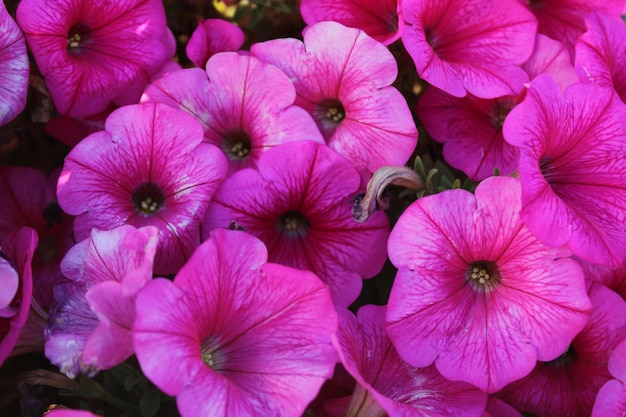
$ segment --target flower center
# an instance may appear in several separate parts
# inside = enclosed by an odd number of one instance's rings
[[[223,136],[222,149],[229,158],[230,159],[238,159],[240,160],[245,159],[249,156],[252,146],[250,138],[247,133],[241,130],[233,130],[235,131],[226,132]]]
[[[514,108],[516,104],[515,100],[511,97],[504,97],[495,101],[495,105],[490,109],[489,116],[490,123],[498,129],[502,129],[504,122],[510,111]]]
[[[466,279],[475,290],[486,292],[493,290],[501,283],[501,277],[496,263],[489,261],[475,261],[469,265],[466,271]]]
[[[222,370],[225,363],[225,359],[223,354],[220,351],[214,337],[208,335],[200,344],[201,357],[204,363],[209,367],[215,371]]]
[[[72,54],[76,54],[82,51],[90,39],[89,36],[90,32],[89,28],[85,25],[81,23],[77,23],[71,27],[68,34],[67,47],[67,51]]]
[[[346,114],[345,110],[341,102],[338,99],[330,98],[320,101],[315,110],[315,117],[321,124],[326,133],[332,133],[345,118]]]
[[[301,213],[297,211],[288,211],[288,212],[279,217],[277,224],[279,231],[291,238],[297,238],[306,236],[310,227],[310,223],[306,217]]]
[[[138,213],[145,217],[148,217],[160,211],[164,208],[165,198],[165,192],[156,184],[151,182],[147,182],[136,187],[131,196],[134,207]]]

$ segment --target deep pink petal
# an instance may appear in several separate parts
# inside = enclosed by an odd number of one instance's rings
[[[222,52],[234,52],[241,48],[245,40],[243,31],[239,27],[232,23],[219,19],[206,19],[199,23],[197,27],[192,34],[187,44],[186,49],[187,55],[197,68],[205,68],[208,59],[217,53]]]
[[[586,22],[588,30],[579,39],[576,45],[576,69],[581,79],[598,86],[614,88],[623,102],[626,102],[626,65],[622,59],[626,51],[626,28],[622,19],[608,16],[598,13],[592,13],[587,17]]]
[[[537,34],[534,51],[530,58],[521,66],[528,74],[531,80],[543,73],[550,74],[557,82],[563,91],[568,86],[579,81],[578,77],[571,62],[568,51],[562,43],[556,40],[552,39],[540,34]]]
[[[626,411],[626,385],[620,381],[616,380],[609,380],[599,391],[592,410],[591,417],[622,417]]]
[[[347,0],[334,1],[324,0],[303,0],[300,5],[300,11],[304,20],[309,26],[324,21],[334,21],[349,27],[357,28],[366,32],[369,36],[386,45],[391,44],[400,37],[404,29],[404,21],[400,0],[393,0],[378,1],[370,0],[363,1]]]

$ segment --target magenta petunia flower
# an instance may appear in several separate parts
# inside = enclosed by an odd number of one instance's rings
[[[541,241],[549,246],[568,245],[576,255],[586,260],[615,267],[621,264],[626,256],[626,190],[623,185],[626,177],[626,158],[622,157],[626,151],[626,107],[612,90],[589,85],[575,84],[567,88],[563,94],[555,82],[549,76],[539,76],[532,82],[524,101],[511,111],[504,124],[504,139],[520,149],[519,175],[522,183],[522,217],[527,226]]]
[[[607,364],[611,353],[626,334],[624,326],[626,325],[626,302],[615,293],[600,284],[595,283],[590,286],[589,294],[593,307],[589,323],[575,338],[563,354],[549,362],[538,362],[534,369],[528,376],[505,387],[498,395],[520,411],[541,416],[562,417],[586,417],[590,415],[598,391],[602,385],[611,379]]]
[[[56,302],[51,310],[46,328],[46,338],[45,353],[52,363],[58,366],[62,372],[73,378],[81,373],[92,375],[102,369],[109,369],[127,359],[134,352],[131,331],[135,315],[135,295],[152,277],[152,270],[157,242],[157,229],[149,226],[139,229],[126,225],[107,231],[92,230],[90,237],[73,246],[62,261],[61,270],[68,279],[59,283],[55,288]]]
[[[392,54],[381,44],[368,36],[361,30],[349,28],[335,22],[321,22],[306,29],[303,35],[305,43],[294,39],[278,39],[256,44],[251,47],[251,53],[283,70],[293,81],[297,92],[296,105],[303,107],[313,116],[329,146],[352,163],[367,180],[378,168],[387,165],[396,166],[405,164],[414,150],[417,142],[417,130],[405,99],[392,85],[397,75],[397,64]]]
[[[22,227],[0,241],[0,366],[9,355],[10,355],[27,320],[33,288],[31,263],[38,241],[36,232],[32,228]]]
[[[611,18],[599,13],[592,13],[587,17],[586,22],[588,30],[581,36],[576,44],[576,50],[575,63],[580,79],[602,87],[614,88],[620,97],[622,101],[626,103],[626,62],[622,59],[626,53],[626,28],[621,18]]]
[[[567,248],[548,248],[536,239],[520,219],[521,195],[519,181],[509,177],[490,177],[479,184],[474,195],[464,190],[451,190],[417,200],[401,216],[390,235],[388,246],[390,261],[399,268],[390,294],[387,317],[387,331],[400,356],[413,366],[422,367],[435,362],[437,368],[447,379],[467,381],[490,393],[496,392],[507,384],[525,376],[532,370],[537,360],[546,361],[554,360],[566,350],[574,337],[586,325],[591,306],[581,268],[574,260],[567,258],[570,252]]]
[[[113,2],[98,0],[25,0],[20,2],[17,11],[17,21],[24,33],[29,47],[45,80],[52,99],[59,113],[73,117],[93,115],[102,111],[112,102],[119,105],[124,105],[138,102],[142,92],[152,76],[173,56],[175,43],[166,25],[164,9],[161,0],[120,0]]]
[[[25,41],[21,31],[8,12],[4,4],[4,0],[0,0],[0,114],[0,127],[14,119],[25,107],[28,87],[29,69],[29,64]]]
[[[395,416],[435,417],[456,416],[481,416],[485,408],[487,397],[484,392],[464,382],[453,382],[442,377],[433,366],[417,369],[404,362],[397,353],[385,331],[384,325],[386,308],[382,306],[367,305],[360,308],[356,317],[348,310],[339,310],[339,330],[337,334],[336,345],[342,362],[348,371],[359,382],[345,415],[378,416],[386,415]],[[362,411],[368,409],[367,413]]]
[[[209,239],[201,245],[173,281],[158,278],[149,283],[137,296],[137,316],[134,327],[135,350],[142,370],[147,377],[168,395],[176,396],[179,412],[183,417],[208,416],[301,416],[309,402],[314,398],[325,379],[331,376],[338,357],[331,343],[331,335],[337,330],[337,318],[327,287],[312,273],[266,262],[267,252],[261,241],[241,231],[215,230]]]
[[[58,200],[62,210],[77,216],[74,227],[78,241],[86,238],[91,228],[106,230],[125,224],[137,227],[151,225],[159,228],[159,243],[155,263],[155,273],[162,274],[174,273],[191,254],[200,241],[199,227],[208,203],[219,184],[226,175],[227,163],[222,153],[212,145],[202,143],[202,127],[192,116],[160,103],[149,103],[123,107],[113,112],[105,122],[105,131],[94,133],[75,146],[66,158],[58,185]]]
[[[328,284],[335,302],[346,307],[355,300],[362,286],[361,279],[372,277],[380,271],[386,259],[385,241],[388,235],[388,221],[384,212],[377,212],[364,223],[354,221],[352,215],[353,198],[361,191],[359,175],[350,163],[327,147],[313,142],[294,142],[275,147],[267,152],[259,159],[258,170],[243,170],[226,179],[216,194],[207,211],[203,225],[203,231],[207,232],[215,228],[226,227],[233,223],[259,238],[267,245],[270,261],[293,267],[312,271]]]
[[[230,161],[230,173],[245,168],[254,168],[263,152],[272,147],[284,142],[306,140],[323,143],[323,139],[311,117],[302,109],[293,105],[295,98],[295,90],[288,77],[275,67],[265,63],[254,57],[230,53],[220,53],[208,60],[206,72],[200,69],[188,69],[170,74],[149,86],[141,100],[161,102],[188,112],[197,118],[203,126],[205,141],[221,148]]]
[[[402,10],[402,0],[388,0],[380,1],[368,0],[364,1],[354,0],[302,0],[300,4],[300,12],[304,21],[309,25],[313,25],[323,21],[334,21],[349,27],[360,29],[376,40],[386,45],[393,43],[401,36],[404,30],[404,18]]]
[[[424,80],[453,96],[462,97],[469,93],[482,98],[492,98],[518,94],[522,88],[522,84],[529,79],[526,74],[519,66],[532,54],[536,31],[536,19],[515,0],[488,1],[484,0],[417,0],[403,2],[406,28],[402,37],[402,42],[413,59],[418,73]]]
[[[482,99],[469,94],[464,97],[454,97],[435,87],[429,87],[421,96],[416,109],[420,119],[429,133],[436,141],[444,143],[443,154],[446,161],[452,166],[463,171],[473,180],[478,181],[493,175],[495,167],[503,174],[508,175],[517,170],[519,154],[518,148],[504,141],[502,127],[508,114],[525,96],[525,91],[515,96],[510,95],[491,99]],[[538,34],[533,54],[522,66],[532,80],[541,73],[547,73],[553,76],[563,88],[579,80],[570,61],[568,53],[560,43]]]
[[[569,52],[573,62],[575,54],[575,45],[577,40],[585,31],[585,19],[591,12],[600,12],[618,19],[626,10],[624,0],[517,0],[530,10],[536,17],[538,21],[538,30],[539,32],[563,43]]]
[[[245,38],[243,31],[236,25],[221,19],[206,19],[199,23],[197,27],[192,34],[186,46],[186,53],[190,60],[196,67],[205,68],[208,59],[217,53],[222,52],[234,52],[240,49],[244,42]]]

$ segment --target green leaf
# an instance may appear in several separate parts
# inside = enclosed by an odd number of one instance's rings
[[[424,165],[422,160],[420,156],[416,156],[414,163],[414,170],[422,180],[426,181],[426,173]]]
[[[141,398],[139,402],[139,407],[141,411],[143,417],[154,417],[158,411],[161,403],[161,397],[159,391],[151,391],[144,394]]]

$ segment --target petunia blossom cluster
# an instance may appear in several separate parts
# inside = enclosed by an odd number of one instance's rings
[[[626,0],[597,1],[451,0],[346,0],[169,2],[157,0],[26,0],[0,3],[0,377],[20,379],[6,412],[55,417],[169,416],[382,417],[623,416],[626,412],[626,70],[623,58],[626,47]]]

